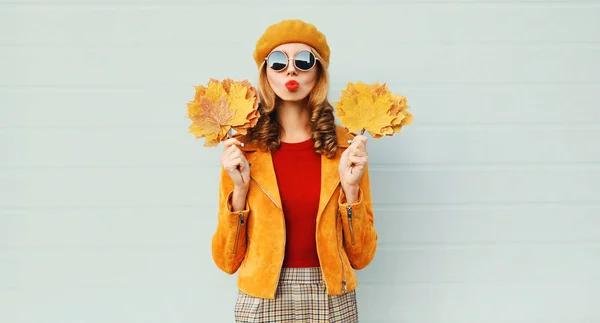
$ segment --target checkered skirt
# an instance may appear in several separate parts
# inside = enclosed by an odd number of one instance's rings
[[[235,323],[260,323],[264,322],[277,323],[289,322],[306,323],[316,323],[320,322],[335,323],[358,323],[358,313],[355,290],[342,295],[331,296],[327,295],[320,268],[283,268],[281,274],[275,297],[275,299],[265,299],[252,296],[238,290],[238,297],[235,306]]]

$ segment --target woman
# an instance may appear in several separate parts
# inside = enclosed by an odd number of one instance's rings
[[[377,245],[377,234],[374,228],[365,136],[351,134],[344,128],[335,124],[333,108],[327,99],[330,50],[324,35],[311,24],[298,20],[285,20],[268,27],[257,42],[254,57],[259,70],[259,109],[261,116],[256,126],[244,136],[239,135],[226,141],[221,161],[222,167],[219,195],[218,224],[212,242],[212,254],[217,267],[229,274],[237,272],[239,293],[235,308],[236,322],[358,322],[355,291],[357,280],[354,270],[366,267],[374,257]]]

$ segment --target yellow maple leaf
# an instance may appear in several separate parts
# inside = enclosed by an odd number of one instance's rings
[[[211,79],[208,84],[208,88],[207,88],[205,93],[204,96],[205,97],[213,102],[215,102],[221,98],[227,96],[227,92],[224,88],[222,83],[217,80],[213,79]]]
[[[405,110],[409,108],[406,104],[406,98],[401,96],[395,95],[390,92],[386,84],[380,85],[378,82],[370,85],[360,82],[354,83],[349,82],[346,88],[342,92],[339,102],[335,102],[338,117],[342,123],[350,132],[367,131],[375,138],[380,138],[386,135],[390,136],[399,131],[402,126],[409,124],[412,120],[412,115]]]
[[[245,85],[241,83],[235,83],[230,86],[228,93],[228,99],[231,109],[235,111],[235,115],[231,123],[232,127],[236,128],[242,126],[248,122],[248,116],[252,114],[255,110],[256,100],[253,96],[249,97],[247,96],[249,88]]]
[[[395,96],[394,104],[390,110],[390,114],[391,114],[397,117],[392,121],[392,126],[394,132],[399,132],[401,128],[406,125],[410,125],[412,122],[414,117],[411,113],[406,110],[411,107],[406,104],[407,98],[403,96]]]
[[[234,115],[234,111],[229,109],[227,99],[226,97],[219,98],[214,102],[208,98],[202,97],[197,101],[190,103],[190,109],[192,112],[188,115],[193,122],[189,127],[190,132],[198,138],[205,137],[206,139],[205,146],[216,146],[227,134],[230,128],[231,120]]]

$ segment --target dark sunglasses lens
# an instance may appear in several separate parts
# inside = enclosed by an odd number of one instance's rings
[[[296,67],[301,70],[308,70],[314,66],[315,64],[315,56],[309,51],[301,51],[296,55],[295,60]]]
[[[269,67],[274,70],[277,71],[283,70],[287,65],[288,60],[286,55],[282,52],[278,51],[275,51],[270,54],[267,61]]]

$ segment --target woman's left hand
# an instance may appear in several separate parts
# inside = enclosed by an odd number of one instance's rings
[[[342,188],[346,191],[346,189],[358,192],[358,185],[362,177],[368,161],[368,154],[366,148],[367,138],[363,135],[356,135],[354,138],[350,146],[342,153],[339,165],[339,172]]]

